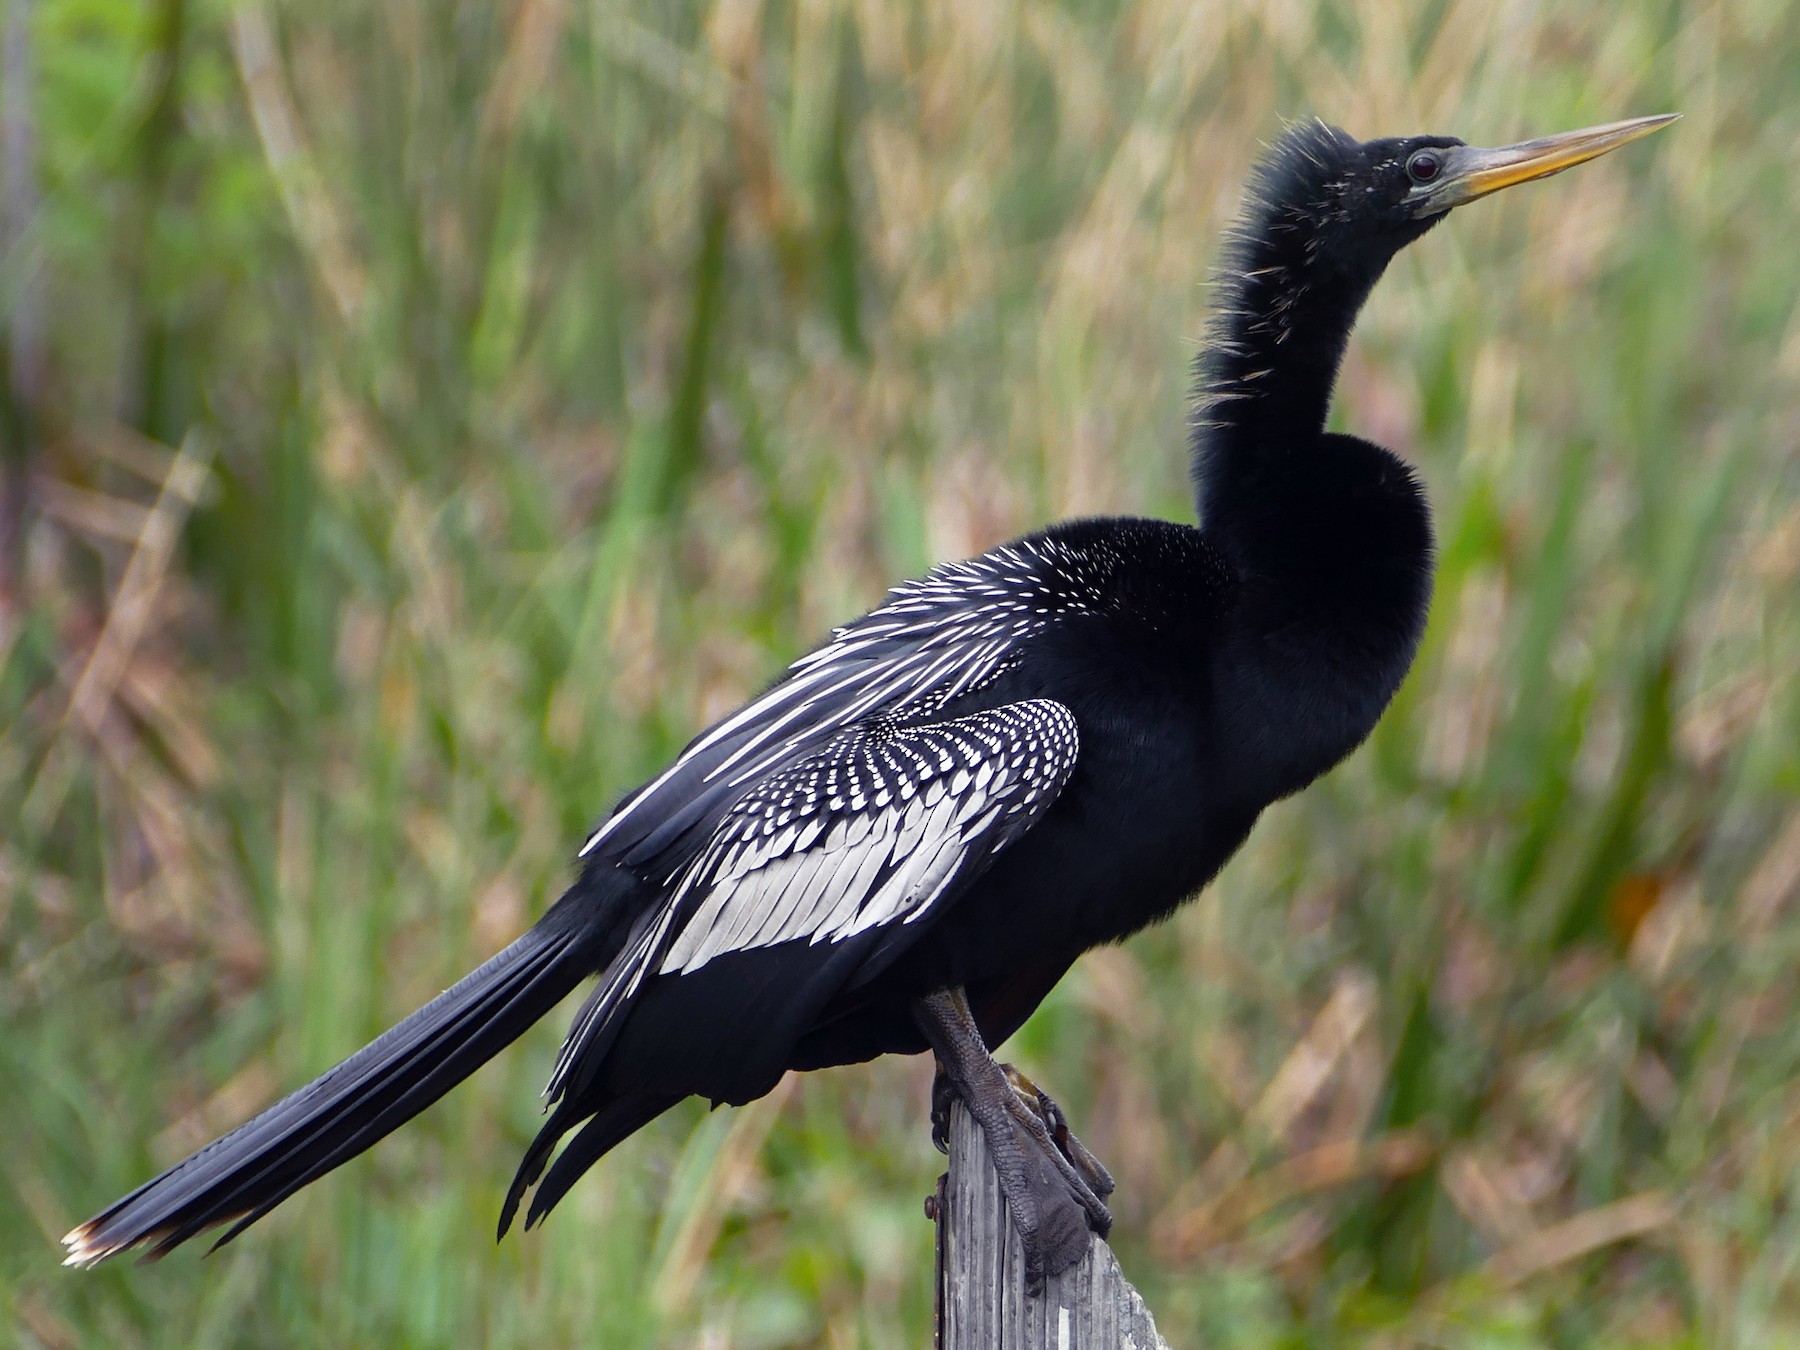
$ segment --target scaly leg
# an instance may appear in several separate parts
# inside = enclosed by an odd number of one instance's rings
[[[985,1138],[1002,1189],[1025,1250],[1027,1286],[1033,1292],[1041,1291],[1044,1279],[1076,1264],[1087,1253],[1091,1232],[1107,1233],[1113,1221],[1102,1196],[1112,1190],[1112,1178],[1070,1134],[1059,1108],[1025,1079],[996,1063],[986,1049],[962,990],[953,988],[914,1001],[913,1016],[935,1052],[945,1087],[961,1097]],[[948,1121],[948,1095],[934,1087],[933,1135],[943,1143]]]

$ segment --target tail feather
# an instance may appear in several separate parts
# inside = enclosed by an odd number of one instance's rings
[[[611,1103],[589,1120],[557,1157],[532,1195],[525,1223],[526,1229],[535,1228],[592,1165],[619,1143],[681,1100],[679,1096],[642,1095]]]
[[[525,1193],[543,1176],[543,1181],[532,1196],[524,1228],[534,1228],[583,1174],[613,1147],[682,1100],[681,1094],[653,1093],[629,1093],[612,1099],[592,1115],[549,1167],[548,1175],[543,1172],[561,1135],[572,1126],[560,1109],[542,1128],[521,1163],[503,1205],[497,1235],[503,1238],[510,1227]]]
[[[523,1033],[595,969],[592,930],[554,911],[550,917],[455,985],[334,1068],[227,1135],[213,1142],[75,1229],[65,1239],[65,1264],[85,1267],[132,1247],[148,1246],[147,1256],[157,1258],[208,1227],[235,1220],[218,1244],[226,1242],[297,1190],[361,1152],[427,1107]]]
[[[290,1180],[281,1180],[277,1190],[263,1185],[268,1197],[236,1221],[213,1246],[227,1243],[291,1194],[361,1153],[424,1110],[504,1048],[560,999],[561,993],[540,1006],[536,1000],[542,995],[540,985],[526,983],[498,1010],[473,1003],[460,1019],[460,1027],[469,1030],[470,1039],[347,1137],[325,1147],[325,1151]],[[248,1178],[239,1186],[240,1193],[255,1193],[260,1182],[276,1181],[283,1172],[301,1165],[307,1155],[273,1159],[256,1177]],[[507,1035],[503,1029],[516,1023],[517,1030]],[[577,981],[587,971],[577,971]]]

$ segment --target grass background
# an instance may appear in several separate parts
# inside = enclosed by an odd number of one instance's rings
[[[1467,211],[1399,259],[1358,328],[1336,418],[1416,460],[1438,506],[1442,576],[1421,660],[1371,745],[1302,797],[1272,810],[1221,882],[1167,926],[1084,961],[1013,1044],[1120,1175],[1116,1247],[1176,1346],[1769,1346],[1800,1343],[1800,271],[1795,261],[1800,15],[1786,0],[1631,4],[1605,17],[1524,0],[970,5],[399,0],[9,0],[4,17],[0,588],[0,1334],[21,1345],[919,1346],[929,1332],[927,1066],[899,1061],[811,1076],[740,1112],[678,1111],[606,1160],[541,1231],[494,1248],[491,1228],[562,1028],[554,1018],[409,1129],[294,1200],[221,1255],[66,1274],[54,1240],[97,1207],[347,1053],[511,938],[557,890],[573,846],[610,801],[893,580],[1070,513],[1187,514],[1182,397],[1210,259],[1257,145],[1314,113],[1368,135],[1439,129],[1488,143],[1666,109],[1686,120],[1620,155]]]

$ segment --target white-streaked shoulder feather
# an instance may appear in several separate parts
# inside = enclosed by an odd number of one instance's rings
[[[986,684],[1009,668],[1022,644],[1058,618],[1084,608],[1084,557],[1053,539],[1040,537],[1015,542],[966,561],[939,565],[924,577],[895,587],[880,607],[835,631],[829,642],[791,664],[786,678],[694,739],[668,769],[619,806],[593,833],[580,851],[584,857],[608,843],[637,867],[660,855],[677,828],[685,828],[713,802],[723,805],[748,784],[872,717],[919,719]]]

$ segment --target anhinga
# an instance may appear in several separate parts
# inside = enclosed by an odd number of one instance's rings
[[[1358,310],[1394,254],[1463,203],[1596,157],[1674,120],[1652,116],[1486,151],[1440,135],[1359,141],[1319,122],[1290,129],[1261,162],[1227,251],[1218,309],[1200,357],[1191,444],[1199,527],[1142,518],[1068,521],[901,585],[745,707],[704,732],[661,775],[624,799],[581,848],[578,879],[529,933],[337,1067],[73,1230],[66,1261],[83,1266],[140,1244],[158,1256],[212,1225],[235,1220],[222,1241],[408,1120],[508,1044],[589,976],[600,977],[566,1038],[546,1094],[553,1108],[505,1199],[501,1233],[533,1184],[527,1226],[542,1218],[587,1168],[625,1137],[691,1094],[738,1105],[767,1093],[784,1073],[931,1049],[939,1061],[938,1129],[949,1091],[961,1096],[986,1136],[1036,1281],[1071,1265],[1109,1224],[1110,1176],[1069,1133],[1053,1102],[987,1052],[1014,1032],[1083,951],[1130,935],[1199,891],[1243,841],[1260,811],[1334,766],[1368,736],[1413,660],[1431,592],[1433,542],[1426,500],[1406,463],[1378,445],[1323,429],[1341,358]]]

